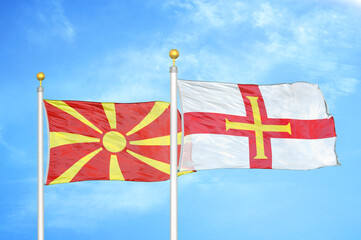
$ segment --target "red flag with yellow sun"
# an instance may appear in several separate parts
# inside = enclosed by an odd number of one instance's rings
[[[77,101],[44,100],[46,110],[48,118],[50,155],[46,185],[91,180],[109,180],[142,181],[150,182],[168,180],[170,172],[170,151],[169,147],[170,143],[170,107],[169,103],[164,102],[126,103],[108,103]],[[178,143],[180,144],[181,129],[180,116],[178,113]],[[178,145],[178,152],[180,151],[180,145]]]

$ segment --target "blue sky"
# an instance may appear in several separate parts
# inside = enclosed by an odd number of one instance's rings
[[[361,0],[292,1],[288,0],[262,1],[218,1],[196,0],[174,1],[21,1],[17,0],[0,2],[0,68],[1,72],[0,149],[0,239],[35,239],[37,232],[37,122],[36,72],[43,71],[47,77],[43,83],[46,98],[120,102],[169,101],[169,67],[172,63],[167,52],[175,47],[181,52],[177,62],[180,79],[262,84],[305,81],[319,84],[329,105],[330,112],[335,118],[337,136],[337,153],[342,166],[308,171],[268,170],[209,170],[179,178],[179,240],[206,239],[361,239],[361,152],[359,136],[361,132],[360,122],[361,58]],[[100,181],[56,185],[45,187],[45,239],[169,239],[169,181],[156,183],[110,182]]]

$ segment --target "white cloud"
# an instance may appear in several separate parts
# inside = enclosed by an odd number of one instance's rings
[[[356,87],[359,81],[353,78],[343,78],[341,79],[340,80],[340,87],[339,87],[342,92],[347,94],[355,92]]]
[[[169,97],[169,91],[163,91],[169,84],[169,75],[167,66],[171,67],[171,60],[168,55],[169,50],[162,47],[157,47],[139,50],[134,49],[117,51],[106,56],[104,63],[100,62],[96,72],[93,77],[100,79],[107,79],[99,84],[98,88],[103,89],[103,94],[98,97],[100,101],[137,102],[160,100],[166,101]]]
[[[261,10],[253,12],[254,24],[257,27],[264,27],[270,25],[276,26],[282,21],[283,15],[281,12],[277,11],[275,11],[274,7],[273,9],[269,3],[262,3],[260,6]]]
[[[259,206],[268,196],[272,195],[272,191],[276,191],[279,192],[287,189],[295,185],[291,182],[287,182],[273,181],[265,183],[266,182],[258,182],[256,176],[260,174],[259,172],[254,172],[252,179],[243,178],[238,182],[233,180],[240,177],[241,171],[249,177],[251,173],[247,170],[243,169],[225,169],[221,170],[202,170],[193,175],[186,176],[187,178],[179,180],[179,194],[184,200],[191,197],[186,193],[193,192],[197,192],[197,200],[195,203],[187,205],[187,211],[208,211],[200,207],[199,205],[205,202],[210,205],[218,206],[211,214],[217,214],[221,213],[222,216],[226,216],[233,220],[238,218],[232,215],[237,215],[241,212],[246,219],[263,216],[264,215],[271,215],[275,214],[280,206],[276,204],[273,209],[266,213],[262,212],[259,212]],[[217,205],[217,201],[219,201],[219,196],[222,196],[222,202],[227,204],[222,207]],[[264,172],[269,170],[260,170]],[[217,216],[213,216],[212,217],[217,218]]]
[[[7,141],[4,139],[2,131],[2,129],[0,126],[0,147],[2,147],[9,153],[7,154],[10,158],[15,159],[18,161],[24,161],[26,154],[23,149],[22,149],[17,146],[12,145]]]
[[[348,4],[350,4],[354,6],[361,7],[361,0],[330,0],[332,1]]]
[[[357,66],[346,62],[342,56],[352,49],[352,54],[361,50],[360,46],[361,40],[361,33],[356,31],[357,19],[353,16],[348,16],[337,10],[333,9],[314,9],[300,16],[282,7],[274,6],[267,4],[261,4],[260,7],[254,14],[256,26],[262,29],[267,37],[267,41],[258,41],[256,49],[260,49],[251,53],[258,59],[264,59],[267,67],[265,71],[272,72],[274,68],[278,69],[277,74],[281,75],[283,71],[287,72],[287,68],[277,67],[282,65],[294,67],[293,73],[296,76],[290,76],[288,81],[294,81],[294,77],[299,81],[305,81],[318,83],[327,96],[329,106],[334,107],[337,98],[353,93],[358,85],[357,75],[358,76]],[[271,84],[275,79],[270,79]],[[350,55],[348,59],[353,59]]]
[[[179,8],[186,12],[187,16],[188,17],[184,18],[183,13],[178,13],[178,17],[182,17],[183,21],[188,21],[190,18],[192,22],[202,25],[206,28],[218,28],[226,26],[229,24],[236,24],[241,23],[244,19],[244,5],[242,2],[232,1],[218,1],[196,0],[179,1],[173,0],[175,1],[168,1],[164,6],[167,8],[172,8],[174,7]]]
[[[96,182],[91,181],[84,182],[45,186],[44,190],[46,227],[57,228],[72,228],[78,231],[89,231],[89,229],[96,229],[99,223],[110,219],[123,219],[124,214],[129,214],[135,217],[155,211],[169,203],[169,182],[146,183],[126,182]],[[29,218],[37,214],[36,209],[36,199],[31,197],[21,198],[17,203],[18,207],[15,212],[11,213],[6,216],[7,221],[15,223],[11,225],[16,227],[18,222],[27,222]]]
[[[146,183],[142,182],[104,181],[86,181],[84,182],[52,185],[44,187],[45,219],[45,228],[53,228],[74,229],[81,232],[88,232],[96,229],[103,222],[110,221],[128,221],[124,216],[130,216],[134,218],[157,212],[170,204],[170,185],[169,181],[159,182],[150,182]],[[8,214],[3,218],[13,226],[6,231],[15,231],[24,224],[27,224],[37,217],[37,209],[33,206],[37,205],[36,198],[33,193],[37,190],[32,189],[30,195],[19,197],[16,203],[17,207],[15,211]],[[198,181],[193,174],[189,174],[180,178],[180,188],[184,189]],[[31,185],[35,187],[36,179],[28,179],[20,182],[23,183],[32,183]]]
[[[323,79],[340,79],[344,77],[340,69],[345,70],[338,59],[340,48],[349,49],[360,49],[357,43],[361,37],[353,39],[359,35],[355,29],[355,19],[333,9],[322,9],[314,8],[307,12],[298,14],[284,7],[265,2],[258,5],[226,1],[217,2],[202,0],[190,0],[186,1],[171,1],[164,4],[164,11],[171,11],[174,21],[174,25],[161,40],[154,41],[150,40],[144,49],[119,49],[107,54],[86,67],[87,76],[73,77],[87,80],[69,83],[69,90],[82,89],[84,93],[89,93],[89,99],[100,101],[134,102],[169,99],[169,79],[168,68],[170,61],[168,54],[169,49],[173,47],[179,47],[181,56],[178,60],[179,66],[179,77],[186,79],[249,83],[268,83],[289,82],[297,80],[319,83]],[[279,68],[283,65],[291,65],[295,68],[293,73],[303,77],[297,78],[293,76],[284,79],[276,78],[270,73],[281,75],[286,68]],[[246,26],[253,26],[249,33],[241,29]],[[93,91],[104,93],[94,99]],[[355,72],[355,67],[351,66],[347,73]],[[249,34],[255,34],[250,39]],[[356,78],[351,73],[350,78]],[[174,13],[179,14],[174,18]],[[74,84],[80,84],[77,88]],[[234,42],[229,43],[230,39]]]
[[[304,76],[301,81],[319,82],[323,78],[342,78],[342,73],[336,71],[340,69],[339,51],[350,49],[360,49],[358,42],[361,42],[361,35],[356,31],[357,21],[354,16],[347,16],[340,10],[332,8],[311,8],[306,12],[299,13],[293,9],[270,2],[264,2],[259,4],[247,3],[236,5],[238,3],[193,0],[183,2],[175,1],[165,4],[168,9],[172,8],[179,15],[175,18],[178,22],[173,29],[184,29],[180,31],[176,30],[171,42],[175,42],[185,46],[185,51],[190,50],[186,57],[182,58],[183,64],[183,71],[192,79],[238,82],[259,83],[276,83],[280,81],[294,81],[293,77],[286,79],[271,79],[270,73],[283,75],[281,65],[292,65],[296,74]],[[330,70],[337,73],[331,75]],[[209,40],[213,44],[206,44]],[[233,9],[237,14],[232,14]],[[355,71],[355,66],[350,70]],[[238,13],[241,17],[236,17]],[[253,25],[253,29],[248,28]],[[231,50],[228,46],[232,46]]]
[[[360,81],[354,78],[344,77],[339,77],[341,78],[336,78],[330,79],[324,83],[320,84],[320,86],[323,91],[326,96],[327,94],[327,102],[330,109],[334,108],[336,104],[337,99],[340,97],[349,95],[355,92],[357,87]]]
[[[75,30],[73,25],[68,18],[65,13],[62,5],[60,0],[52,0],[50,1],[42,2],[35,16],[39,22],[36,29],[31,27],[28,31],[29,36],[32,41],[39,42],[46,42],[50,37],[55,36],[59,37],[68,42],[72,42],[75,37]]]
[[[61,86],[48,86],[49,93],[52,87],[56,87],[57,92],[62,99],[72,99],[90,101],[115,102],[120,102],[124,103],[131,102],[162,101],[169,101],[169,67],[173,64],[168,55],[170,48],[165,48],[162,44],[150,43],[152,46],[145,49],[136,49],[132,48],[126,49],[119,49],[105,54],[101,57],[94,59],[79,66],[72,72],[72,79],[77,79],[76,81],[70,80],[66,80],[59,75],[59,80],[53,79],[54,84],[58,81],[64,82]],[[55,99],[58,97],[53,95],[51,98]]]

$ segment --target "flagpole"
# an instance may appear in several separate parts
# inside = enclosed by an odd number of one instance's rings
[[[170,67],[171,94],[170,113],[170,240],[177,240],[178,235],[177,232],[177,177],[178,173],[177,164],[177,107],[177,89],[176,85],[178,68],[175,65],[175,59],[179,56],[179,52],[175,49],[169,51],[169,55],[173,60],[173,66]]]
[[[43,171],[44,160],[43,151],[43,96],[44,90],[42,86],[41,85],[43,79],[44,81],[45,75],[41,72],[39,72],[36,77],[40,81],[40,85],[37,89],[38,97],[38,240],[44,240],[44,187],[43,178],[44,180]]]

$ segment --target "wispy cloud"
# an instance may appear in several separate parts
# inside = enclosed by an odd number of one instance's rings
[[[340,97],[346,96],[355,92],[359,84],[359,80],[353,78],[349,78],[345,77],[345,78],[338,79],[340,78],[334,79],[329,80],[331,81],[326,82],[321,85],[321,89],[327,94],[327,102],[330,109],[334,108],[336,104],[336,100]]]
[[[66,82],[61,86],[61,91],[63,98],[72,99],[95,101],[123,102],[124,103],[128,102],[163,101],[168,101],[169,95],[169,91],[164,91],[164,89],[169,89],[169,77],[168,68],[171,64],[171,60],[168,56],[169,49],[158,45],[156,47],[145,49],[125,49],[116,50],[92,61],[87,63],[81,67],[76,68],[79,76],[73,75],[73,78],[78,80]],[[94,94],[95,92],[100,94]]]
[[[64,40],[68,42],[73,42],[75,35],[75,30],[73,25],[69,19],[66,15],[63,7],[60,0],[49,0],[51,1],[41,2],[38,7],[38,10],[35,14],[38,24],[36,24],[36,28],[31,28],[28,30],[28,34],[31,41],[40,42],[42,43],[48,41],[50,37],[59,37]]]
[[[253,12],[253,16],[254,22],[253,21],[254,26],[258,27],[273,26],[273,27],[280,26],[284,20],[284,14],[278,9],[273,9],[269,3],[261,3],[260,6],[260,10],[256,11]]]
[[[361,9],[361,1],[359,0],[328,0],[328,1],[341,3],[346,4],[350,4],[352,6],[360,7]]]
[[[265,211],[259,211],[259,206],[265,204],[265,200],[275,191],[280,192],[284,191],[295,184],[291,182],[275,181],[266,183],[257,181],[257,178],[250,177],[249,173],[245,172],[244,179],[238,182],[234,180],[236,174],[239,179],[240,171],[247,171],[238,169],[233,171],[228,169],[226,170],[218,170],[216,175],[214,174],[214,170],[200,171],[192,176],[187,176],[187,178],[180,180],[179,189],[180,193],[183,197],[182,201],[189,201],[189,197],[193,200],[194,196],[190,196],[187,192],[195,192],[197,199],[193,204],[188,204],[186,209],[188,212],[199,211],[207,211],[198,205],[205,202],[209,205],[217,206],[213,213],[219,215],[212,217],[227,216],[231,222],[238,218],[240,212],[245,219],[249,219],[258,218],[266,216],[271,216],[277,213],[280,207],[284,207],[285,206],[279,203],[272,206],[274,207]],[[219,196],[226,205],[218,206]],[[202,214],[207,214],[206,212]]]
[[[180,17],[186,21],[190,21],[199,24],[208,28],[218,28],[226,26],[228,24],[236,24],[241,23],[244,19],[244,5],[242,2],[232,1],[218,1],[196,0],[179,1],[173,0],[175,1],[167,1],[164,6],[166,8],[175,8],[178,17]],[[187,18],[183,18],[184,10],[188,16]]]
[[[47,223],[49,227],[64,228],[74,228],[87,230],[89,226],[96,227],[98,223],[103,221],[110,217],[114,218],[114,213],[119,216],[129,212],[135,215],[142,215],[155,210],[166,203],[168,198],[168,184],[164,183],[135,183],[113,182],[85,182],[81,183],[75,183],[64,185],[52,186],[46,187],[45,199],[47,199],[45,208],[47,216]]]
[[[107,79],[111,79],[111,82],[100,97],[109,101],[114,100],[123,102],[163,100],[167,100],[169,96],[168,92],[161,91],[169,85],[169,76],[167,71],[164,71],[164,66],[171,66],[171,61],[167,55],[169,50],[163,47],[156,46],[158,47],[139,50],[134,49],[118,51],[107,55],[103,64],[101,64],[99,70],[109,74]]]
[[[155,40],[150,39],[143,49],[132,48],[115,50],[88,64],[83,72],[89,72],[78,79],[86,79],[86,81],[71,82],[68,90],[83,88],[84,93],[88,92],[93,100],[128,102],[137,101],[166,100],[170,97],[167,90],[169,86],[169,76],[165,67],[170,65],[170,60],[167,55],[170,48],[176,47],[182,52],[178,62],[180,68],[179,77],[191,79],[232,82],[266,84],[283,82],[306,81],[317,83],[321,85],[324,80],[340,82],[345,78],[353,78],[355,83],[351,86],[358,86],[359,77],[357,73],[358,66],[354,63],[349,63],[345,56],[349,52],[352,56],[361,51],[361,34],[355,27],[360,21],[353,15],[345,15],[342,9],[312,7],[307,12],[299,12],[289,8],[269,2],[255,3],[236,2],[232,1],[218,2],[203,0],[176,1],[163,2],[163,10],[171,15],[174,22],[173,28]],[[104,93],[94,99],[93,91]],[[79,84],[78,88],[73,86]]]
[[[355,92],[356,87],[357,87],[358,82],[359,81],[353,78],[343,78],[341,82],[340,83],[340,87],[339,87],[342,92],[347,94]]]
[[[9,143],[9,142],[4,139],[2,129],[0,126],[0,150],[3,154],[1,155],[4,155],[4,153],[8,153],[6,155],[13,159],[15,159],[19,161],[21,161],[25,158],[26,154],[22,149]],[[1,147],[5,149],[5,151],[1,151]]]
[[[123,182],[91,182],[86,182],[54,185],[45,187],[45,216],[46,220],[45,225],[50,228],[70,228],[87,232],[91,229],[96,229],[101,222],[116,218],[124,220],[123,215],[130,214],[134,217],[144,215],[154,211],[158,211],[160,207],[166,206],[169,201],[169,182],[147,183]],[[21,198],[17,201],[15,211],[3,216],[6,221],[12,223],[13,229],[7,229],[7,231],[15,231],[19,224],[23,224],[36,217],[36,199],[31,196]]]
[[[249,3],[243,3],[237,6],[233,3],[226,3],[226,7],[219,3],[208,1],[189,0],[184,3],[175,0],[165,6],[172,6],[175,12],[182,10],[181,15],[177,25],[189,27],[181,35],[175,34],[174,40],[180,42],[179,37],[187,43],[185,50],[193,53],[182,59],[184,66],[183,71],[188,72],[192,79],[256,83],[271,83],[301,81],[308,81],[321,84],[324,80],[342,82],[345,77],[355,79],[353,86],[357,86],[358,78],[358,66],[343,57],[348,53],[354,55],[361,50],[361,34],[355,26],[361,23],[357,15],[345,14],[344,9],[331,8],[318,8],[316,4],[311,7],[307,6],[307,2],[302,3],[309,11],[298,11],[273,2]],[[236,14],[232,14],[233,9],[243,17],[238,18]],[[202,7],[210,5],[207,10]],[[206,44],[208,40],[213,44]],[[186,40],[191,39],[191,44]],[[232,50],[229,45],[233,46]]]

